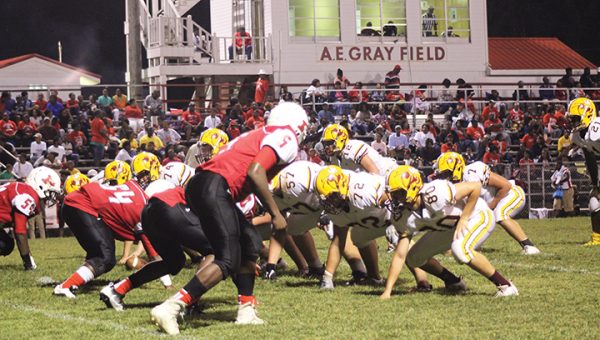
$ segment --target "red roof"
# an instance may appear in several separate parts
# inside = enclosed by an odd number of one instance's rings
[[[557,38],[488,38],[489,58],[489,64],[491,68],[495,70],[550,69],[564,69],[570,67],[574,69],[582,69],[586,67],[593,69],[597,68],[594,64],[573,50]]]
[[[38,58],[51,63],[85,74],[94,77],[101,79],[101,76],[97,74],[68,64],[62,63],[58,61],[42,55],[36,53],[33,53],[2,60],[0,60],[0,69],[32,58]]]

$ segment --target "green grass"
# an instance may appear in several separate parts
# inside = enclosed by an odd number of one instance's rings
[[[599,338],[600,270],[600,247],[581,247],[589,236],[589,218],[520,221],[525,230],[544,253],[533,258],[520,255],[520,247],[498,226],[482,250],[502,273],[514,281],[522,294],[517,298],[495,299],[493,285],[465,266],[458,266],[452,258],[440,256],[441,262],[463,277],[469,286],[468,294],[461,296],[448,296],[441,293],[442,283],[433,277],[434,292],[428,294],[408,293],[414,282],[408,272],[403,272],[394,297],[387,301],[380,301],[377,297],[383,288],[342,286],[340,281],[349,277],[349,268],[343,263],[338,273],[338,287],[332,292],[319,292],[316,281],[305,280],[290,275],[282,276],[275,282],[257,281],[256,294],[260,302],[259,313],[269,324],[262,326],[237,326],[233,324],[236,312],[236,289],[229,280],[219,285],[204,297],[205,310],[202,316],[186,321],[180,336],[194,338],[318,338],[398,338],[406,336],[420,338]],[[31,246],[39,267],[36,272],[24,272],[17,252],[0,259],[0,338],[20,339],[31,338],[152,338],[161,335],[149,320],[149,309],[174,293],[163,289],[159,282],[154,282],[130,293],[126,299],[126,310],[120,313],[107,309],[98,299],[98,291],[109,281],[124,277],[128,272],[119,266],[82,289],[75,301],[52,296],[52,287],[39,287],[37,279],[45,275],[61,281],[81,264],[84,254],[74,238],[32,240]],[[382,275],[386,274],[390,255],[385,253],[384,241],[380,239],[380,264]],[[187,268],[174,278],[175,287],[180,287],[192,276],[192,270]],[[315,232],[320,253],[324,259],[328,243],[321,232]]]

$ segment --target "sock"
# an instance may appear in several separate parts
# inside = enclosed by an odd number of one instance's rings
[[[534,246],[533,241],[532,243],[529,239],[525,239],[525,240],[519,242],[522,247],[524,248],[526,246]]]
[[[241,305],[243,305],[250,302],[253,305],[251,306],[256,306],[257,304],[257,302],[254,296],[252,295],[248,296],[244,295],[238,295],[238,303]]]
[[[444,281],[445,284],[448,285],[456,283],[460,281],[460,278],[455,275],[451,272],[444,268],[442,272],[438,275],[434,275]]]
[[[208,289],[204,286],[196,276],[194,276],[183,288],[180,292],[183,291],[191,297],[190,301],[188,304],[195,300],[196,300],[202,296]]]
[[[25,254],[27,255],[21,255],[22,260],[24,265],[26,268],[30,268],[33,267],[30,254]]]
[[[238,295],[243,296],[252,296],[256,277],[253,273],[244,273],[242,274],[237,274],[232,278],[238,290]]]
[[[510,282],[505,278],[497,271],[495,271],[493,275],[488,278],[491,282],[492,282],[497,286],[506,285],[510,285]]]
[[[155,280],[169,273],[170,269],[165,261],[160,260],[150,262],[141,269],[133,274],[129,276],[132,286],[132,288],[137,288],[144,284]]]
[[[323,279],[332,281],[333,279],[333,274],[325,270],[323,275]]]
[[[181,289],[180,289],[178,293],[176,293],[173,297],[174,299],[179,300],[183,302],[187,305],[191,305],[194,300],[194,298],[183,288]]]
[[[82,266],[68,278],[60,285],[64,288],[71,288],[72,286],[76,286],[80,287],[94,278],[94,273],[86,266]]]
[[[114,286],[115,291],[122,296],[126,295],[132,288],[132,284],[130,278],[125,278],[127,279],[122,280],[116,284]]]

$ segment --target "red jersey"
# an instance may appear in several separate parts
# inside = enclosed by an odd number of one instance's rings
[[[26,234],[27,230],[27,219],[32,216],[36,215],[40,211],[38,195],[32,187],[24,183],[18,182],[12,182],[4,185],[0,186],[0,223],[9,223],[14,222],[14,231],[18,234]]]
[[[200,169],[209,171],[221,175],[228,182],[232,197],[236,202],[242,200],[251,192],[247,178],[247,170],[249,166],[258,154],[261,149],[268,146],[273,149],[278,158],[278,163],[277,165],[286,165],[294,161],[298,153],[298,141],[296,136],[292,129],[286,126],[265,126],[265,127],[247,132],[241,135],[230,143],[209,161],[199,166]],[[276,166],[266,170],[268,179],[271,180],[281,167]]]
[[[177,187],[160,192],[153,195],[151,199],[157,199],[163,202],[171,207],[173,207],[178,204],[186,205],[185,195],[183,187],[177,186]]]
[[[7,120],[7,121],[2,120],[1,122],[0,120],[0,129],[5,136],[7,136],[11,137],[15,135],[17,131],[17,126],[15,122],[11,120]]]
[[[100,184],[96,182],[92,182],[84,186],[78,191],[73,192],[65,197],[64,204],[81,210],[91,215],[101,218],[108,227],[113,231],[116,239],[123,240],[135,240],[134,233],[134,229],[141,219],[141,211],[146,204],[148,199],[144,191],[136,181],[131,180],[121,185],[112,186]]]

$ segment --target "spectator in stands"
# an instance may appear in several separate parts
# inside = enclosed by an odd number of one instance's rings
[[[238,122],[236,120],[232,120],[229,125],[229,126],[226,131],[228,135],[230,140],[232,140],[238,137],[241,133],[240,131]]]
[[[136,103],[135,99],[131,99],[128,103],[124,110],[125,118],[129,120],[129,125],[136,133],[140,131],[143,127],[143,113],[140,107]]]
[[[459,101],[463,101],[467,103],[471,99],[474,94],[474,92],[472,86],[465,81],[464,79],[460,78],[458,78],[455,83],[457,84],[456,100]],[[474,111],[473,108],[469,107],[470,111]]]
[[[74,93],[69,93],[69,98],[66,102],[66,107],[71,113],[75,114],[79,112],[79,106],[80,104],[76,97]]]
[[[56,96],[57,102],[58,102],[64,105],[64,103],[62,99],[63,98],[60,98],[57,90],[52,89],[51,91],[50,89],[50,96]]]
[[[92,150],[93,156],[94,166],[99,167],[104,156],[105,148],[108,143],[109,137],[108,130],[103,120],[104,116],[104,112],[102,110],[98,110],[94,112],[94,117],[91,123],[91,138],[90,145]]]
[[[451,92],[450,87],[452,84],[450,80],[446,78],[442,82],[442,88],[438,94],[438,101],[440,102],[439,107],[440,107],[439,112],[440,114],[444,114],[449,111],[452,107],[452,102],[454,101],[454,97]]]
[[[580,83],[582,88],[590,88],[593,86],[593,82],[591,76],[591,72],[589,67],[585,67],[583,71],[583,73],[580,77],[579,82]]]
[[[112,101],[116,109],[119,109],[120,111],[124,111],[128,103],[128,100],[126,95],[122,93],[121,89],[117,88],[115,92],[115,94],[112,98]]]
[[[434,142],[435,142],[435,137],[431,131],[429,125],[427,124],[423,124],[421,130],[416,133],[413,137],[413,140],[417,148],[421,148],[425,147],[426,143],[426,141],[430,139]]]
[[[558,140],[557,145],[557,150],[559,154],[559,155],[566,154],[570,150],[571,146],[572,143],[570,138],[571,132],[569,129],[564,129],[562,135]]]
[[[508,143],[505,138],[506,137],[502,134],[498,134],[495,138],[491,143],[491,144],[495,146],[501,161],[505,162],[510,163],[512,162],[512,158],[510,154],[509,152],[508,154]]]
[[[383,136],[381,134],[377,133],[375,135],[375,140],[371,143],[371,147],[376,150],[379,154],[383,156],[387,156],[388,155],[387,148],[386,144],[382,141]]]
[[[338,68],[336,72],[336,76],[334,80],[334,85],[336,82],[340,82],[342,87],[344,89],[350,86],[350,82],[348,78],[344,75],[343,70],[340,68]]]
[[[162,100],[160,96],[160,90],[155,90],[145,98],[144,103],[144,108],[147,112],[147,118],[151,121],[153,125],[157,124],[158,118],[163,115],[162,108]]]
[[[176,145],[180,142],[181,138],[181,137],[178,132],[171,128],[169,122],[167,121],[163,121],[162,124],[162,129],[161,129],[157,132],[157,136],[159,137],[163,144],[167,146],[172,145]]]
[[[453,26],[448,26],[446,31],[442,32],[441,36],[444,37],[452,38],[455,37],[460,37],[455,33],[453,31]]]
[[[396,63],[393,70],[387,73],[386,72],[385,80],[384,84],[386,89],[399,89],[400,85],[400,81],[399,74],[402,69],[400,65]]]
[[[204,119],[204,128],[206,129],[213,128],[217,128],[221,126],[222,124],[220,117],[217,114],[219,113],[219,109],[215,107],[214,106],[211,110],[210,115]]]
[[[288,87],[287,85],[283,85],[280,87],[279,96],[279,101],[282,102],[293,102],[294,100],[294,98],[292,93],[288,91]]]
[[[528,166],[530,166],[534,165],[534,161],[531,158],[531,156],[530,151],[526,150],[523,153],[523,157],[519,160],[519,164],[522,170],[522,172],[526,173],[528,168]]]
[[[425,146],[418,149],[419,156],[423,162],[423,166],[428,166],[432,165],[435,160],[437,159],[440,154],[440,152],[438,148],[434,145],[434,139],[426,139],[425,142]]]
[[[463,152],[462,154],[467,164],[473,163],[473,162],[477,161],[477,154],[476,154],[471,146],[467,146],[469,147],[466,147],[464,154]]]
[[[43,138],[41,133],[36,133],[34,136],[34,141],[31,143],[30,148],[30,158],[32,162],[35,162],[39,158],[46,152],[47,148],[46,143],[41,139]]]
[[[12,111],[16,103],[12,98],[11,92],[5,91],[0,95],[0,113],[9,112],[7,113],[12,113]]]
[[[58,117],[58,122],[61,130],[65,131],[65,132],[69,130],[69,126],[71,123],[73,119],[69,109],[66,109],[62,110]]]
[[[308,153],[309,157],[309,161],[317,164],[322,166],[325,165],[324,161],[322,160],[317,152],[314,148],[310,148]]]
[[[315,103],[321,103],[325,101],[328,96],[324,89],[321,86],[320,80],[318,79],[313,79],[310,86],[309,86],[305,92],[305,94],[304,98],[306,102],[313,102],[313,98]]]
[[[484,123],[484,127],[485,131],[493,137],[494,137],[498,134],[502,134],[503,132],[503,125],[502,121],[498,118],[496,113],[492,112]]]
[[[529,92],[524,87],[524,81],[520,81],[516,84],[518,85],[518,89],[514,91],[512,95],[512,99],[516,101],[524,101],[529,100]]]
[[[354,102],[368,102],[369,98],[367,91],[363,89],[363,86],[362,82],[357,82],[354,87],[354,88],[349,91],[348,93],[349,101]]]
[[[453,117],[457,117],[457,120],[461,120],[469,122],[474,119],[474,113],[466,106],[464,102],[457,102],[456,106],[451,115]]]
[[[156,151],[156,152],[160,153],[164,148],[165,147],[161,139],[155,134],[154,129],[152,126],[150,126],[146,128],[146,134],[140,138],[140,146],[141,148],[144,144],[146,146],[145,149],[150,152]],[[153,149],[149,151],[150,145],[151,142],[153,146]]]
[[[575,83],[575,81],[573,75],[572,69],[573,68],[569,67],[565,69],[565,74],[560,80],[563,86],[567,88],[571,88],[574,87]]]
[[[63,104],[59,102],[58,103],[57,96],[53,95],[51,95],[49,99],[49,102],[47,103],[46,110],[51,112],[53,117],[57,117],[64,108]]]
[[[540,164],[544,166],[544,168],[547,168],[552,161],[548,147],[544,146],[541,150],[539,157],[533,161],[537,164]]]
[[[65,148],[62,144],[61,146],[61,141],[60,137],[56,137],[53,139],[53,143],[52,145],[48,147],[48,153],[54,153],[56,154],[56,158],[60,163],[65,162],[65,156],[66,152]]]
[[[129,141],[128,140],[124,140],[121,144],[121,148],[117,154],[117,155],[114,160],[118,160],[123,161],[129,163],[131,162],[133,158],[131,152],[131,145]]]
[[[500,164],[500,158],[496,145],[492,144],[488,146],[488,150],[484,153],[483,158],[483,162],[493,167],[495,167],[499,162]]]
[[[37,167],[41,165],[51,168],[56,171],[58,172],[62,167],[62,163],[58,160],[57,155],[55,152],[47,152],[44,156],[40,157],[33,165]]]
[[[99,108],[105,108],[110,106],[113,105],[113,98],[109,96],[108,89],[109,88],[104,88],[102,91],[102,95],[98,97],[97,102]]]
[[[245,27],[239,26],[234,36],[233,43],[228,49],[229,55],[229,59],[232,60],[234,59],[234,52],[233,50],[235,45],[235,56],[245,55],[246,60],[251,60],[252,50],[253,50],[252,45],[252,38],[250,34],[245,31]]]
[[[269,76],[264,69],[260,69],[258,73],[258,79],[255,85],[255,90],[254,101],[258,103],[265,103],[266,96],[269,90]]]
[[[331,105],[334,110],[335,114],[339,116],[343,115],[347,115],[349,110],[351,106],[347,104],[348,100],[348,94],[346,90],[342,88],[342,84],[340,82],[336,82],[334,86],[334,91],[329,92],[329,96],[327,100]]]
[[[380,83],[377,83],[375,89],[371,92],[370,97],[370,101],[373,102],[381,102],[385,100],[385,94],[382,90],[382,87]]]
[[[564,87],[568,87],[564,85],[564,84],[562,79],[559,79],[556,84],[556,88],[554,92],[555,98],[556,99],[560,101],[566,101],[567,99],[567,91]]]
[[[86,150],[87,138],[81,130],[79,123],[72,125],[73,130],[66,135],[66,140],[71,143],[73,152],[79,156],[87,154]]]
[[[186,140],[190,140],[192,133],[200,135],[199,134],[202,128],[202,117],[200,113],[196,112],[194,103],[189,103],[188,110],[183,112],[182,117],[182,122]]]
[[[14,121],[10,120],[8,112],[4,112],[2,116],[2,120],[0,122],[0,133],[5,139],[13,144],[17,144],[15,139],[17,132],[17,125]]]
[[[163,159],[162,164],[163,166],[168,164],[172,162],[182,162],[183,160],[176,154],[174,146],[171,146],[167,147],[166,157]]]
[[[550,84],[548,76],[544,76],[542,81],[543,81],[542,85],[539,88],[539,95],[541,99],[551,100],[554,99],[554,90],[552,85]]]
[[[362,29],[360,35],[363,36],[381,36],[381,32],[378,30],[373,29],[373,25],[371,21],[370,21],[366,23],[366,27]]]
[[[58,131],[55,127],[51,125],[51,119],[46,117],[45,119],[44,117],[42,124],[39,128],[38,131],[42,136],[44,141],[49,141],[53,140],[57,135],[58,137]]]
[[[48,102],[45,99],[45,97],[43,93],[39,93],[37,99],[34,103],[34,107],[35,105],[39,110],[44,111],[46,111]]]
[[[445,141],[446,142],[441,145],[441,153],[449,152],[451,151],[458,152],[458,145],[455,140],[454,134],[450,133],[447,133],[446,136]]]
[[[328,103],[324,103],[322,106],[322,109],[318,112],[317,117],[319,121],[321,121],[325,120],[329,124],[335,123],[335,117]]]
[[[245,122],[246,127],[250,130],[257,129],[263,127],[265,123],[264,119],[260,115],[260,111],[258,110],[254,110],[251,117]]]
[[[555,170],[551,177],[552,187],[556,189],[553,195],[553,209],[557,217],[569,216],[573,213],[574,191],[572,182],[570,169],[563,164],[563,157],[558,157]]]
[[[484,132],[478,121],[474,119],[474,120],[471,121],[471,125],[466,129],[466,138],[472,140],[474,143],[476,148],[482,140],[484,135]]]
[[[393,21],[388,21],[388,23],[383,26],[383,36],[387,36],[392,37],[398,36],[398,31],[396,26]]]
[[[484,122],[489,119],[490,113],[494,112],[496,115],[497,118],[499,114],[498,109],[496,106],[496,101],[491,99],[483,109],[482,114],[482,119]]]
[[[17,179],[25,179],[33,169],[33,165],[28,161],[27,160],[26,154],[22,153],[18,155],[19,160],[14,164],[13,171]]]

